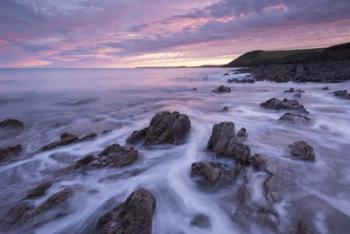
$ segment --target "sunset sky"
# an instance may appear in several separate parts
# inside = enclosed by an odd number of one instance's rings
[[[175,0],[0,0],[0,67],[114,67],[200,65],[207,64],[223,64],[248,51],[259,49],[286,49],[320,47],[350,41],[350,0]]]

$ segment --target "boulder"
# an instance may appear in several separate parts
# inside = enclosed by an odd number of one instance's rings
[[[322,87],[321,91],[322,90],[326,91],[329,90],[329,87],[325,86],[327,87]]]
[[[97,160],[96,160],[91,164],[99,166],[100,167],[110,166],[111,167],[122,167],[127,166],[131,164],[138,159],[138,151],[131,147],[123,147],[117,144],[112,144],[105,149],[98,155]]]
[[[213,187],[221,185],[225,185],[233,183],[236,177],[239,172],[234,170],[233,168],[230,168],[223,164],[214,162],[196,162],[192,164],[191,169],[191,176],[193,176],[199,178],[199,183],[206,186]]]
[[[281,181],[278,177],[274,175],[269,175],[265,180],[263,184],[263,186],[265,197],[267,201],[272,203],[281,201],[283,197],[283,186]]]
[[[283,114],[279,119],[279,121],[284,122],[293,123],[291,124],[304,123],[309,123],[311,119],[308,117],[303,115],[291,113],[290,112]]]
[[[20,145],[14,145],[16,146],[12,146],[0,149],[0,163],[9,159],[14,156],[18,155],[22,150],[22,146]]]
[[[211,91],[214,93],[229,93],[231,92],[231,88],[223,86],[223,85],[220,86],[215,89]]]
[[[209,229],[211,226],[210,220],[208,216],[204,214],[197,214],[191,221],[190,223],[192,227],[193,226],[203,229]]]
[[[239,138],[246,139],[248,135],[247,130],[244,128],[242,128],[238,131],[237,136]]]
[[[156,203],[155,197],[153,196],[151,192],[146,189],[141,188],[134,192],[129,196],[125,202],[117,206],[112,210],[103,215],[98,221],[96,228],[96,232],[100,234],[120,233],[137,234],[152,234],[152,223],[153,215],[155,211]]]
[[[189,117],[187,115],[181,114],[178,112],[171,112],[166,111],[157,113],[152,119],[148,127],[143,129],[139,131],[135,131],[127,138],[127,143],[134,144],[138,142],[143,141],[145,146],[159,145],[162,144],[173,144],[175,145],[182,144],[185,140],[190,131],[191,125]]]
[[[305,113],[309,113],[307,111],[302,104],[301,104],[296,100],[291,100],[285,99],[281,100],[276,98],[271,98],[273,99],[270,99],[265,102],[261,103],[261,107],[269,109],[282,110],[293,110]]]
[[[34,212],[33,216],[35,216],[41,214],[58,206],[67,201],[73,194],[73,190],[70,188],[65,188],[52,195],[47,199],[40,205],[34,210]]]
[[[44,181],[32,189],[27,192],[27,194],[24,199],[30,199],[38,197],[44,195],[48,189],[52,186],[52,182],[50,181]]]
[[[225,106],[221,109],[221,112],[229,112],[229,107]]]
[[[24,124],[20,120],[14,119],[5,119],[7,120],[0,121],[0,128],[9,128],[20,129],[24,128]]]
[[[28,202],[20,202],[9,210],[5,216],[3,217],[1,222],[6,226],[9,228],[20,225],[27,221],[29,219],[30,215],[33,211],[35,207],[34,206],[34,205]]]
[[[347,90],[337,90],[339,91],[335,91],[334,94],[336,97],[347,99],[350,99],[350,92],[349,94]]]
[[[263,170],[265,167],[267,161],[265,157],[259,154],[256,154],[252,156],[250,160],[251,164],[255,170]]]
[[[312,146],[308,145],[308,143],[304,141],[296,141],[298,142],[294,142],[290,147],[292,158],[293,159],[298,160],[311,161],[315,161],[315,156],[314,151]]]

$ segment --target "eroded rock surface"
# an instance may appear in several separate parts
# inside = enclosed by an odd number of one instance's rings
[[[284,122],[286,122],[294,124],[301,123],[306,124],[304,123],[309,123],[311,119],[308,117],[303,115],[291,113],[290,112],[283,114],[279,119],[279,121]]]
[[[117,206],[112,210],[103,215],[98,221],[96,228],[97,233],[102,234],[120,233],[137,234],[152,234],[152,223],[153,215],[155,211],[156,204],[156,200],[152,193],[146,189],[141,188],[134,192],[129,196],[125,202]]]
[[[296,100],[289,100],[285,98],[286,99],[281,100],[277,98],[273,98],[271,99],[270,99],[265,102],[261,103],[261,107],[269,109],[282,110],[293,110],[305,113],[309,113],[308,112],[302,104],[301,104]]]
[[[298,142],[294,142],[290,147],[292,158],[296,160],[313,161],[315,161],[315,156],[314,151],[312,146],[308,145],[308,143],[304,141],[296,141]]]

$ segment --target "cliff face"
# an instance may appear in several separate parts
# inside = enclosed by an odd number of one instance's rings
[[[337,45],[326,48],[311,49],[303,50],[296,50],[274,51],[255,51],[249,52],[243,55],[226,65],[228,67],[246,67],[266,65],[277,64],[307,63],[321,62],[342,61],[350,61],[350,42],[345,44]]]

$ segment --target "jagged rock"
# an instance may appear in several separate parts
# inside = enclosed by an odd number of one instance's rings
[[[272,203],[281,201],[283,197],[283,190],[281,181],[277,176],[271,175],[273,176],[268,176],[265,180],[263,184],[264,191],[265,197],[267,201]]]
[[[204,214],[199,214],[197,215],[192,219],[190,224],[192,225],[190,226],[194,226],[202,229],[207,229],[211,227],[211,225],[209,217]]]
[[[54,208],[68,200],[73,194],[73,190],[70,188],[65,188],[52,195],[47,199],[39,206],[34,210],[34,216],[41,214],[53,208]]]
[[[134,144],[143,140],[145,146],[159,145],[162,144],[173,144],[175,145],[182,144],[185,140],[190,131],[191,125],[189,117],[187,115],[181,114],[178,112],[172,112],[164,111],[156,114],[151,120],[149,127],[145,128],[140,131],[135,131],[127,138],[127,143]]]
[[[235,127],[233,122],[222,122],[213,126],[212,133],[207,145],[207,149],[215,152],[219,156],[231,158],[237,162],[243,165],[249,163],[250,154],[250,150],[249,146],[239,143],[237,138],[235,134]]]
[[[298,221],[297,228],[297,234],[313,234],[313,233],[304,222],[300,221]]]
[[[243,138],[243,139],[247,138],[248,134],[246,129],[244,128],[242,128],[238,131],[237,136],[239,138]]]
[[[212,162],[196,162],[192,164],[191,169],[191,176],[195,176],[199,178],[200,178],[199,183],[204,185],[206,186],[210,186],[225,185],[233,183],[238,172],[233,169],[226,166],[224,164]]]
[[[250,160],[252,165],[254,169],[259,170],[263,170],[265,168],[266,162],[267,161],[266,158],[259,154],[256,154],[252,156]]]
[[[20,129],[24,128],[24,124],[20,120],[14,119],[5,119],[7,120],[0,121],[0,128],[15,128]]]
[[[18,155],[22,150],[22,146],[20,145],[14,145],[16,146],[11,146],[6,148],[0,149],[0,162],[1,162],[5,161],[14,156]]]
[[[307,111],[302,104],[301,104],[296,100],[290,100],[286,99],[280,100],[276,98],[273,98],[263,103],[261,103],[261,107],[268,108],[266,109],[285,110],[292,110],[299,111],[304,113],[308,113]]]
[[[279,121],[287,122],[295,124],[298,123],[306,123],[310,122],[310,118],[306,116],[292,113],[289,112],[282,115],[279,119]]]
[[[214,93],[229,93],[231,92],[231,88],[223,86],[223,85],[220,86],[215,89],[211,91]]]
[[[335,91],[334,94],[336,97],[347,99],[350,99],[350,92],[349,94],[347,90],[337,90],[339,91]]]
[[[37,186],[27,192],[27,194],[24,199],[30,199],[38,197],[44,195],[48,189],[52,186],[52,182],[50,181],[44,181]]]
[[[295,142],[290,146],[292,158],[296,160],[315,161],[315,156],[314,152],[313,147],[307,144],[307,142],[303,141],[299,141]]]
[[[81,138],[80,139],[77,135],[69,133],[64,133],[60,135],[60,140],[58,141],[53,142],[46,145],[41,148],[40,151],[45,151],[49,150],[62,146],[80,142],[85,141],[91,140],[96,138],[97,136],[97,134],[95,133],[91,133],[86,135]]]
[[[94,155],[90,154],[88,155],[87,155],[77,161],[76,162],[74,166],[75,169],[84,167],[88,165],[97,159]]]
[[[100,234],[122,233],[135,234],[152,234],[152,223],[153,215],[155,211],[156,203],[155,197],[153,196],[151,192],[145,189],[141,188],[134,192],[129,196],[125,202],[117,206],[112,210],[103,215],[98,221],[96,228],[96,232]]]

